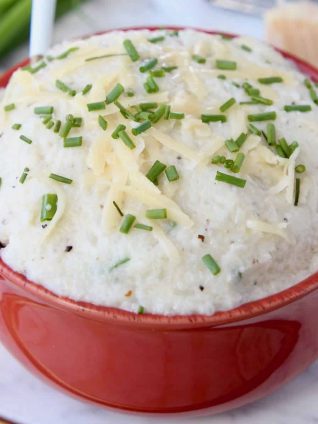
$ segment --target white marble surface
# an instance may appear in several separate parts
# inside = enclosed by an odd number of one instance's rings
[[[298,378],[269,397],[253,404],[215,417],[196,418],[188,419],[167,418],[163,419],[125,414],[109,411],[79,402],[53,389],[34,377],[21,366],[4,348],[0,346],[0,415],[22,424],[106,424],[110,423],[121,424],[153,424],[164,421],[168,423],[223,424],[233,423],[250,424],[307,424],[318,423],[318,363],[314,364]],[[259,37],[263,37],[263,27],[260,19],[223,11],[210,6],[207,0],[90,0],[83,8],[59,21],[55,29],[54,41],[58,41],[68,37],[74,37],[103,29],[137,25],[165,25],[169,24],[195,26],[252,35]],[[4,69],[28,54],[26,45],[0,64],[0,70]]]

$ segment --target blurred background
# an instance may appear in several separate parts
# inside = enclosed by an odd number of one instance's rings
[[[295,53],[318,66],[318,50],[315,45],[318,40],[318,0],[307,1],[251,0],[57,0],[56,24],[54,31],[54,43],[67,39],[106,29],[142,25],[186,25],[248,35],[266,39],[280,47]],[[0,0],[0,73],[28,55],[28,34],[32,0]]]

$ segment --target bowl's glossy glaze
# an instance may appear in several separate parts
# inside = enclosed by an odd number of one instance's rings
[[[0,282],[0,339],[17,358],[32,371],[69,393],[99,404],[134,411],[165,413],[187,412],[198,413],[215,413],[245,404],[266,395],[299,373],[318,357],[317,303],[318,299],[318,274],[278,294],[242,306],[230,311],[220,312],[212,316],[181,316],[169,317],[147,314],[143,315],[82,303],[59,297],[14,272],[0,260],[0,273],[3,278]],[[289,58],[305,73],[318,81],[318,71],[290,55],[283,54]],[[0,87],[6,85],[12,73],[13,69],[0,78]]]

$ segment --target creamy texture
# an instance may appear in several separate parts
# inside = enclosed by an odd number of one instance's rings
[[[49,54],[54,57],[74,46],[79,48],[63,59],[47,61],[47,66],[33,74],[21,69],[14,74],[6,90],[0,109],[0,175],[2,182],[0,193],[0,241],[7,246],[0,250],[2,259],[12,268],[57,294],[83,301],[135,311],[142,306],[146,312],[167,314],[214,313],[277,292],[294,284],[317,269],[317,189],[318,185],[317,168],[318,107],[314,104],[304,83],[304,76],[270,47],[252,39],[240,38],[231,41],[187,29],[177,36],[143,31],[115,32],[57,46]],[[285,137],[289,144],[297,139],[299,146],[289,158],[281,158],[262,136],[250,134],[240,150],[246,156],[240,171],[237,175],[220,165],[211,164],[211,158],[219,154],[235,160],[237,153],[230,153],[223,143],[247,131],[247,114],[277,111],[276,128],[277,138]],[[116,83],[134,91],[133,97],[122,94],[118,101],[127,108],[146,102],[171,105],[171,111],[186,113],[183,120],[161,120],[142,134],[134,137],[129,130],[139,124],[122,116],[114,104],[107,105],[105,109],[89,113],[87,104],[104,100]],[[67,114],[83,118],[82,127],[72,129],[69,136],[83,136],[82,147],[63,148],[63,139],[42,123],[33,108],[46,105],[54,106],[53,120],[64,121]],[[143,85],[148,75],[139,71],[141,60],[158,57],[158,66],[178,66],[176,70],[155,79],[160,88],[159,93],[147,94]],[[163,172],[157,187],[144,176],[155,160],[177,167],[180,179],[170,183]],[[113,205],[115,200],[124,213],[136,215],[136,221],[154,227],[150,232],[133,228],[127,235],[119,231],[122,219]],[[262,96],[273,100],[273,105],[238,105],[240,101],[251,100],[240,85],[245,81],[260,89]],[[48,193],[58,194],[57,211],[52,221],[40,222],[42,196]],[[232,96],[238,102],[226,111],[227,122],[202,123],[200,114],[220,114],[219,107]],[[127,54],[88,61],[84,59],[100,55],[125,53],[122,41],[127,38],[132,40],[142,59],[133,63]],[[110,137],[118,123],[124,124],[136,146],[132,151],[120,140]],[[241,188],[214,180],[217,170],[246,180],[245,188]],[[301,181],[299,204],[294,207],[295,175],[294,169],[296,164],[305,164],[306,172],[297,176]],[[148,220],[144,211],[155,208],[167,208],[168,220]],[[200,259],[210,253],[222,269],[218,275],[213,275]],[[313,111],[286,113],[283,107],[293,103],[311,105]],[[236,61],[237,70],[220,70],[215,68],[216,59]],[[78,93],[73,97],[57,89],[54,83],[58,78]],[[281,75],[283,83],[263,86],[256,79]],[[74,180],[70,185],[57,182],[48,177],[51,172]],[[100,114],[108,121],[108,129],[103,131],[97,121]],[[159,34],[166,35],[162,42],[150,43],[147,39]],[[193,54],[204,56],[207,63],[201,64],[191,59]],[[18,181],[26,166],[30,170],[23,185]],[[252,122],[260,130],[265,130],[267,122]],[[33,144],[27,144],[18,137],[22,134],[31,139]],[[15,102],[15,110],[4,111],[4,106]],[[88,83],[94,86],[83,96],[82,90]],[[18,131],[11,128],[14,122],[23,125]],[[117,267],[112,267],[124,258],[128,261]],[[249,46],[253,51],[242,50],[242,44]]]

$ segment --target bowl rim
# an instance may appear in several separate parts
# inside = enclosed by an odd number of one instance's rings
[[[71,299],[54,293],[43,286],[29,280],[23,275],[13,270],[0,257],[0,273],[6,281],[18,288],[29,292],[33,298],[42,300],[57,308],[70,310],[95,320],[108,321],[125,324],[131,323],[139,326],[154,327],[184,328],[208,326],[218,326],[253,318],[286,306],[291,303],[305,296],[318,288],[318,271],[300,282],[278,293],[243,304],[229,310],[218,311],[210,315],[195,314],[183,315],[167,315],[147,313],[140,314],[113,307],[103,306]],[[238,36],[231,33],[187,26],[168,26],[136,26],[110,29],[85,36],[83,38],[115,31],[144,30],[156,31],[161,29],[174,30],[180,30],[189,29],[214,35],[224,35],[232,38]],[[294,55],[277,48],[274,49],[295,64],[300,71],[311,77],[314,81],[318,81],[318,69]],[[5,87],[14,71],[28,63],[27,58],[5,72],[0,77],[0,89]]]

